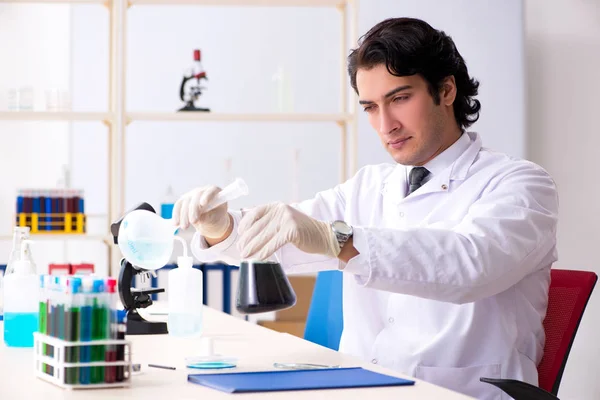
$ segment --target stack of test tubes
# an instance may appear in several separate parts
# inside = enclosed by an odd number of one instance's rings
[[[82,190],[68,189],[23,189],[18,191],[16,202],[16,226],[26,226],[30,228],[32,234],[39,233],[66,233],[81,234],[86,232],[85,204]]]
[[[35,360],[36,376],[62,387],[87,388],[129,386],[131,373],[130,343],[125,340],[125,311],[117,309],[116,279],[110,278],[105,279],[92,276],[56,275],[42,275],[40,279],[39,328],[35,336]]]

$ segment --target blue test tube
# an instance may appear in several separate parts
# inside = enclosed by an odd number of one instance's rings
[[[94,293],[93,292],[93,278],[85,278],[82,283],[82,298],[80,316],[80,341],[91,342],[92,334],[92,327],[93,321],[92,314]],[[79,376],[79,380],[80,384],[91,384],[91,367],[82,367]],[[82,363],[91,362],[91,346],[82,346],[80,350],[80,362]]]
[[[19,190],[18,192],[16,206],[16,210],[17,214],[22,213],[24,208],[23,203],[24,199],[23,198],[23,190]]]
[[[125,338],[127,327],[126,328],[127,314],[127,310],[117,310],[117,319],[116,340],[124,340]],[[116,361],[125,361],[125,346],[120,344],[121,345],[117,345]],[[116,375],[116,381],[121,382],[125,380],[125,366],[117,366]]]
[[[38,191],[33,191],[33,208],[32,212],[35,213],[40,213],[41,209],[40,200],[40,192]]]
[[[78,191],[77,195],[79,204],[78,205],[78,212],[83,213],[81,214],[85,213],[83,192],[82,190],[80,191]]]
[[[45,230],[51,230],[52,228],[52,223],[51,225],[52,219],[51,215],[52,209],[52,195],[51,191],[46,191],[44,200],[45,202],[45,214],[46,212],[45,221]]]

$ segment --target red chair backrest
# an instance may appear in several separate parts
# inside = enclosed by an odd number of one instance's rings
[[[597,280],[597,276],[594,272],[584,271],[551,269],[551,282],[549,290],[549,298],[548,307],[544,323],[546,338],[543,357],[538,367],[539,387],[556,395],[558,390],[571,347],[584,311]]]

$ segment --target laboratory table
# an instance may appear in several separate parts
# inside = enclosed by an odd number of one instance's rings
[[[210,308],[204,307],[204,339],[175,338],[168,335],[148,335],[126,336],[131,341],[132,361],[141,365],[141,371],[132,377],[132,385],[127,388],[119,388],[84,390],[70,390],[57,387],[34,376],[33,365],[33,348],[10,348],[0,339],[0,400],[24,399],[52,400],[57,399],[136,399],[145,400],[162,399],[175,400],[208,399],[312,399],[327,398],[328,400],[357,398],[382,400],[387,399],[431,399],[460,400],[468,397],[428,383],[323,347],[288,334],[276,332]],[[229,394],[188,382],[187,375],[191,373],[206,373],[240,371],[263,371],[274,370],[273,363],[313,363],[346,367],[361,367],[393,376],[415,380],[415,385],[391,387],[270,392],[265,393]],[[211,338],[216,353],[238,358],[238,363],[235,369],[205,371],[185,369],[185,357],[202,354],[207,338]],[[176,366],[176,370],[149,368],[149,364]]]

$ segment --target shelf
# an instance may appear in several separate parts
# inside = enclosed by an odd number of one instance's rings
[[[0,111],[0,121],[4,120],[15,121],[101,121],[99,122],[112,120],[110,113],[96,112],[61,112],[39,111]]]
[[[346,0],[129,0],[129,5],[193,5],[216,6],[243,6],[241,7],[252,6],[293,7],[337,7],[345,4]]]
[[[340,145],[332,148],[340,157],[341,181],[347,180],[348,163],[351,170],[355,167],[356,145],[352,146],[354,160],[348,160],[348,133],[355,144],[358,131],[356,113],[348,111],[349,90],[347,86],[347,69],[345,60],[349,43],[356,43],[358,39],[358,0],[0,0],[0,4],[77,5],[96,5],[108,14],[108,34],[105,38],[108,45],[108,79],[109,107],[102,112],[18,111],[0,110],[0,121],[32,122],[43,121],[80,121],[101,122],[107,125],[108,146],[107,153],[108,205],[106,220],[110,222],[120,217],[125,211],[125,190],[119,190],[127,185],[125,172],[127,152],[126,145],[127,124],[137,121],[157,122],[219,123],[236,122],[240,125],[246,123],[318,123],[332,125],[340,131]],[[276,108],[261,113],[243,112],[175,112],[180,106],[165,109],[161,112],[154,112],[147,109],[126,111],[128,80],[126,56],[128,34],[127,23],[131,6],[177,6],[239,7],[248,10],[270,7],[282,10],[300,8],[316,11],[334,11],[325,13],[339,26],[338,34],[340,38],[340,77],[341,81],[339,99],[343,108],[333,108],[333,112],[282,112],[278,113]],[[65,244],[65,253],[69,241],[103,242],[106,246],[108,257],[108,272],[114,274],[120,262],[118,251],[114,251],[113,238],[107,230],[103,220],[93,231],[101,234],[67,234],[49,233],[31,234],[32,240],[53,244]],[[5,236],[0,234],[0,240],[12,241],[11,231],[4,229]],[[166,21],[176,25],[177,21]],[[183,234],[192,236],[193,232]]]
[[[129,0],[128,5],[193,5],[216,6],[243,6],[300,7],[337,7],[345,4],[347,0]],[[111,0],[0,0],[0,3],[43,4],[100,4],[102,5],[109,4]]]
[[[109,240],[109,235],[100,235],[78,234],[63,234],[57,233],[55,234],[30,234],[29,239],[33,241],[50,241],[54,240],[59,241],[69,240],[90,241],[105,241]],[[13,235],[0,235],[0,240],[13,240]],[[112,242],[112,236],[110,236],[111,244]]]
[[[340,122],[340,123],[353,121],[353,116],[350,114],[322,114],[318,113],[310,114],[278,113],[262,114],[258,113],[254,114],[218,113],[208,112],[135,112],[126,114],[128,122],[139,121],[194,121],[243,122]]]
[[[0,3],[13,3],[32,4],[36,4],[34,3],[41,4],[106,4],[109,0],[0,0]]]

